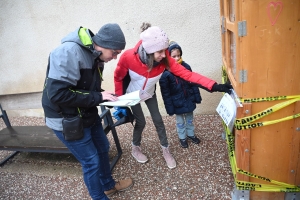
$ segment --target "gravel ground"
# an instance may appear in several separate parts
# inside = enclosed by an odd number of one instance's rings
[[[189,149],[184,149],[180,147],[176,131],[175,122],[175,117],[164,117],[164,121],[166,126],[171,152],[174,156],[177,162],[177,167],[174,169],[169,169],[164,161],[156,132],[150,117],[147,118],[147,124],[144,133],[141,147],[149,160],[146,164],[138,164],[131,155],[131,145],[132,125],[128,124],[117,127],[117,131],[123,152],[121,158],[116,165],[113,171],[113,177],[117,180],[129,177],[133,178],[135,182],[133,187],[129,191],[120,192],[111,197],[111,199],[122,199],[126,200],[133,199],[163,199],[161,200],[169,199],[230,200],[232,191],[234,186],[234,182],[228,158],[226,141],[221,136],[223,130],[220,117],[217,115],[195,115],[194,122],[196,128],[195,133],[201,140],[200,145],[189,143]],[[80,165],[71,154],[33,153],[21,152],[0,168],[0,199],[11,200],[30,199],[45,199],[58,200],[62,199],[75,200],[89,200],[90,198],[82,178]],[[26,117],[10,118],[12,125],[44,125],[44,118]],[[111,134],[107,135],[111,143],[111,147],[110,156],[113,157],[117,152]],[[7,151],[0,151],[0,159],[2,159],[11,152]],[[6,126],[0,119],[0,129]]]

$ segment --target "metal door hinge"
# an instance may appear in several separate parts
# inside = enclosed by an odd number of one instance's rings
[[[292,193],[285,193],[285,195],[284,200],[295,200],[300,199],[300,193],[299,192],[296,192]]]
[[[240,70],[239,75],[240,84],[241,83],[243,83],[247,82],[247,70]]]
[[[221,33],[224,34],[226,32],[225,25],[226,18],[223,16],[222,17],[222,22],[221,29]]]
[[[241,37],[248,35],[247,34],[247,22],[245,21],[242,21],[238,22],[238,36]]]
[[[246,190],[238,190],[237,191],[236,186],[232,192],[231,191],[232,200],[249,200],[250,198],[250,191]]]

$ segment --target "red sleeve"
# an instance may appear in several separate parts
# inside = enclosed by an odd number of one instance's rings
[[[126,60],[126,52],[124,52],[121,56],[119,60],[116,68],[114,72],[114,78],[115,90],[115,94],[118,96],[123,95],[123,80],[126,75],[128,71],[128,68]]]
[[[167,51],[166,50],[166,55],[170,65],[170,71],[177,76],[178,76],[185,80],[201,85],[209,90],[211,90],[212,86],[216,83],[216,81],[209,79],[209,78],[195,72],[192,72],[188,70],[184,67],[176,62],[173,58],[170,57]]]

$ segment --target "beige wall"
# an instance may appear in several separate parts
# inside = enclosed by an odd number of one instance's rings
[[[219,0],[201,1],[197,0],[181,1],[177,0],[169,1],[151,1],[141,0],[137,1],[127,0],[91,0],[87,1],[71,0],[38,0],[1,0],[0,5],[0,35],[0,94],[6,94],[41,91],[43,87],[48,55],[50,51],[60,44],[60,40],[71,31],[75,30],[79,26],[84,26],[96,33],[103,24],[111,22],[119,23],[125,35],[127,43],[126,48],[132,48],[139,39],[139,26],[145,21],[160,27],[167,32],[170,39],[178,42],[183,50],[183,59],[191,66],[193,70],[219,82],[221,81],[221,48],[219,6]],[[204,114],[215,113],[215,109],[221,97],[220,93],[211,94],[201,89],[203,100],[202,104],[197,107],[195,113]],[[103,89],[114,91],[113,80],[113,73],[117,61],[111,61],[105,65]],[[159,102],[162,115],[166,114],[158,87]],[[31,111],[21,113],[35,116],[41,114]]]

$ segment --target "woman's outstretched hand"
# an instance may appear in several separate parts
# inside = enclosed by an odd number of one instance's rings
[[[229,94],[231,94],[231,89],[233,89],[232,85],[230,84],[224,83],[226,84],[221,84],[215,83],[212,88],[211,91],[214,92],[225,92]]]

